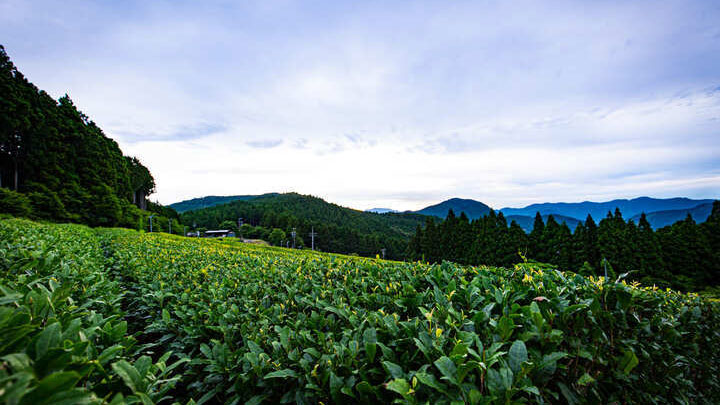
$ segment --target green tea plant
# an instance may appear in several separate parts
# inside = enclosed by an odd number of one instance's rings
[[[28,221],[11,220],[0,222],[0,327],[0,401],[10,404],[149,403],[160,401],[178,377],[166,378],[176,365],[166,366],[170,352],[154,361],[148,356],[138,356],[142,351],[128,331],[128,325],[120,308],[122,298],[121,287],[106,271],[104,252],[95,233],[88,228],[70,225],[38,225]]]
[[[0,220],[0,294],[0,398],[9,403],[38,403],[84,402],[200,403],[441,403],[500,404],[523,403],[718,403],[720,399],[720,335],[718,331],[720,304],[706,298],[615,280],[588,278],[537,263],[522,263],[510,268],[474,267],[451,264],[406,263],[241,244],[230,240],[203,240],[117,229],[91,229],[80,226],[36,224],[28,221]]]
[[[197,240],[116,230],[108,231],[116,267],[124,270],[136,289],[133,296],[139,313],[156,315],[147,333],[192,360],[182,376],[188,395],[203,401],[266,403],[288,402],[313,403],[351,402],[460,403],[579,403],[716,402],[718,398],[718,305],[695,296],[565,273],[539,264],[525,263],[510,269],[395,262],[237,245],[229,242]]]

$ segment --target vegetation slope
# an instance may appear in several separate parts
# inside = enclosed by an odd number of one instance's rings
[[[717,403],[720,399],[720,365],[719,304],[697,296],[562,272],[538,263],[522,263],[511,268],[404,263],[245,245],[229,240],[207,240],[118,229],[91,229],[77,225],[45,225],[22,220],[2,220],[0,228],[0,402],[25,404],[64,403],[302,403],[377,402],[502,404],[509,403]]]
[[[286,236],[295,227],[297,234],[295,243],[309,244],[309,234],[313,229],[317,234],[315,239],[316,247],[324,251],[356,254],[373,257],[386,248],[386,258],[403,259],[407,251],[407,243],[417,226],[425,221],[426,216],[409,213],[390,213],[380,214],[356,210],[329,203],[319,198],[295,193],[262,195],[247,201],[236,201],[203,209],[184,212],[180,216],[183,223],[208,228],[217,228],[225,221],[230,220],[229,227],[240,217],[245,223],[271,230],[275,228],[282,229]]]

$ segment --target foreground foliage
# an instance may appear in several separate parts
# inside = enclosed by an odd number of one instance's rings
[[[121,309],[122,287],[106,270],[104,252],[95,232],[82,226],[64,225],[40,226],[29,221],[4,220],[0,224],[0,401],[10,404],[53,404],[158,402],[179,377],[162,380],[164,376],[181,362],[167,368],[169,353],[152,361],[152,351],[138,345],[136,339],[128,333],[128,324]]]
[[[80,226],[53,226],[14,220],[0,222],[2,273],[0,332],[3,344],[0,353],[0,395],[16,392],[21,402],[35,403],[50,385],[56,395],[84,395],[90,399],[157,402],[194,399],[197,403],[360,402],[451,403],[611,403],[716,403],[720,400],[719,365],[719,304],[691,295],[583,277],[527,262],[510,269],[393,262],[244,245],[233,241],[202,240],[116,229],[92,231]],[[37,300],[29,296],[43,292],[54,309],[33,314]],[[56,350],[51,358],[68,358],[48,368],[41,354],[46,344]],[[29,332],[14,340],[5,337],[17,332],[14,313],[25,314],[21,323]]]

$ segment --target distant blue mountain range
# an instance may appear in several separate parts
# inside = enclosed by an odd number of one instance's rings
[[[514,220],[527,232],[532,230],[536,213],[540,212],[545,222],[551,214],[558,223],[565,222],[571,230],[575,229],[580,222],[584,222],[588,215],[592,216],[596,223],[619,208],[625,220],[632,219],[637,223],[641,214],[646,213],[647,218],[652,227],[657,229],[671,224],[686,217],[688,213],[698,222],[704,222],[710,214],[713,200],[709,199],[696,200],[687,198],[679,198],[659,199],[647,197],[641,197],[633,199],[620,199],[604,202],[554,203],[533,204],[522,208],[504,208],[498,211],[503,213],[509,223]],[[415,212],[417,213],[444,218],[451,208],[457,216],[464,211],[470,220],[486,215],[492,209],[485,204],[474,200],[454,198]]]
[[[619,208],[624,218],[629,219],[644,212],[649,213],[659,211],[691,209],[703,204],[710,204],[714,201],[709,199],[697,200],[685,198],[679,198],[659,199],[647,197],[641,197],[633,199],[620,199],[604,202],[554,203],[545,203],[529,205],[523,208],[504,208],[500,210],[505,216],[512,215],[534,216],[539,211],[541,215],[558,214],[585,221],[588,214],[592,215],[593,219],[597,222],[606,217],[607,213]]]
[[[379,213],[377,214],[392,213],[397,213],[398,211],[392,209],[386,208],[370,208],[372,209],[367,209],[366,212]]]
[[[705,222],[710,215],[712,210],[712,203],[708,203],[706,204],[702,204],[690,209],[667,210],[651,212],[646,214],[646,218],[653,228],[657,229],[666,226],[671,225],[676,222],[685,219],[689,213],[696,223]],[[631,218],[637,223],[639,220],[641,215],[636,215]]]
[[[495,212],[502,212],[509,223],[514,220],[527,232],[532,230],[535,214],[539,211],[545,222],[550,214],[559,223],[565,222],[572,230],[590,214],[597,223],[618,207],[625,219],[632,219],[637,223],[642,213],[646,213],[647,218],[652,227],[656,229],[666,226],[683,219],[690,214],[696,222],[704,222],[710,214],[713,200],[709,199],[672,198],[661,199],[646,197],[630,199],[618,199],[606,202],[550,203],[533,204],[522,208],[503,208]],[[445,218],[451,208],[458,217],[463,211],[470,220],[485,216],[493,209],[487,205],[472,199],[453,198],[414,212],[420,214],[441,218]],[[205,208],[240,200],[251,200],[261,196],[255,195],[239,195],[235,196],[210,196],[192,199],[169,205],[179,212]],[[374,208],[366,211],[381,214],[399,212],[388,208]],[[262,196],[277,195],[277,193],[269,193]]]

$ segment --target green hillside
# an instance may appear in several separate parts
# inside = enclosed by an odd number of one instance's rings
[[[380,214],[356,210],[329,203],[316,197],[293,193],[264,195],[245,201],[236,201],[203,209],[186,212],[180,215],[184,224],[195,224],[199,227],[218,228],[225,220],[234,223],[241,217],[245,223],[269,229],[281,229],[287,238],[293,227],[304,245],[309,245],[309,234],[314,227],[316,234],[316,246],[323,251],[346,253],[356,253],[360,255],[373,257],[386,248],[386,257],[400,259],[405,257],[408,241],[418,225],[424,223],[426,217],[420,214],[406,213],[390,213]]]
[[[235,196],[210,196],[200,197],[171,204],[168,206],[174,209],[179,213],[182,213],[188,211],[212,207],[218,205],[226,204],[227,203],[240,200],[245,201],[260,197],[256,195],[237,195]],[[271,193],[269,195],[273,195],[276,193]]]
[[[492,209],[484,203],[469,199],[453,198],[434,205],[429,206],[418,211],[416,213],[425,215],[438,217],[443,219],[447,216],[449,211],[452,210],[457,216],[464,212],[467,217],[471,220],[484,217],[489,214]]]
[[[524,263],[510,268],[474,267],[404,263],[247,245],[229,240],[210,240],[118,229],[92,229],[77,225],[45,225],[22,220],[1,220],[0,225],[0,385],[0,402],[21,404],[192,403],[448,403],[491,404],[528,403],[717,403],[720,399],[720,338],[715,329],[720,320],[720,304],[691,295],[600,279],[587,278],[536,263]]]

